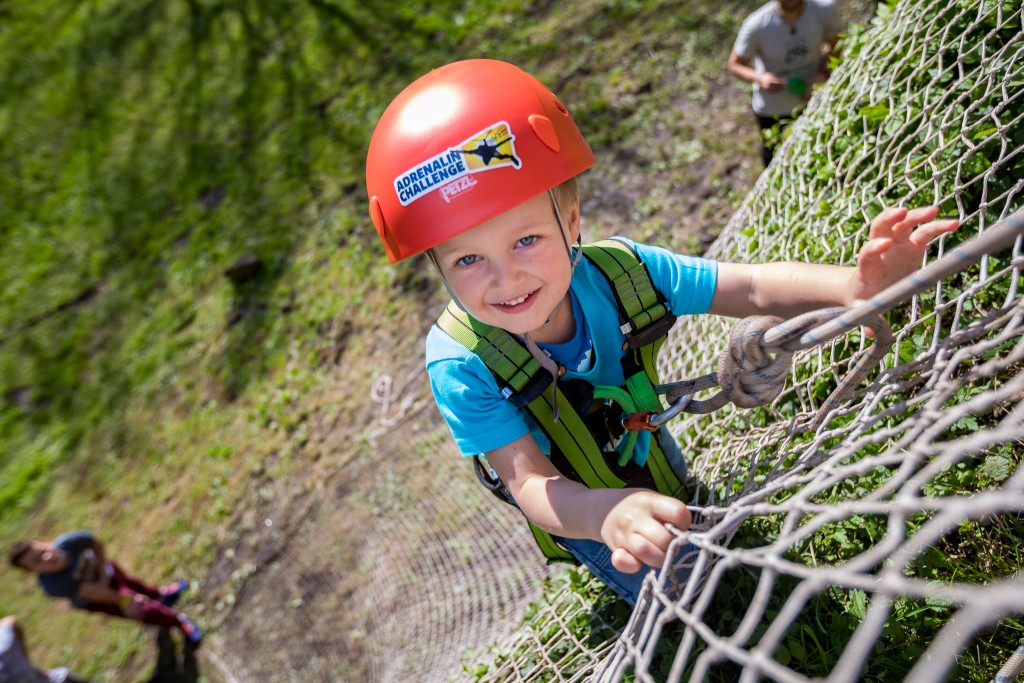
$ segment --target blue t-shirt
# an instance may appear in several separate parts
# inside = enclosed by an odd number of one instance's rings
[[[550,454],[550,445],[547,438],[525,410],[518,409],[501,395],[494,378],[484,362],[434,324],[426,338],[426,365],[435,399],[462,454],[468,456],[486,453],[531,433],[544,453]],[[560,381],[579,378],[593,385],[621,386],[624,382],[622,367],[624,334],[620,331],[615,295],[601,271],[584,258],[573,274],[569,290],[576,324],[576,337],[565,344],[543,347],[568,369]],[[667,250],[622,240],[634,247],[650,273],[654,285],[668,301],[671,310],[677,316],[706,313],[716,286],[717,262],[676,254]],[[642,465],[649,449],[650,432],[639,432],[633,456]]]
[[[89,602],[75,598],[82,583],[97,581],[101,569],[97,564],[97,559],[93,551],[94,543],[93,533],[82,530],[64,534],[56,538],[53,542],[54,547],[63,552],[67,558],[67,566],[58,572],[38,574],[38,580],[44,592],[51,597],[69,598],[75,607],[81,607]]]

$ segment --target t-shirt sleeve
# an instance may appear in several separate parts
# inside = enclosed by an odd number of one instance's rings
[[[717,262],[708,259],[679,254],[662,248],[639,244],[634,244],[638,254],[645,264],[655,286],[669,302],[673,313],[678,316],[706,313],[710,307],[715,290],[717,279]]]
[[[54,540],[53,545],[60,549],[76,553],[94,546],[94,536],[90,531],[84,530],[80,530],[60,535]]]
[[[742,24],[735,40],[733,48],[737,55],[745,60],[749,61],[754,58],[756,51],[756,44],[755,23],[750,15]]]
[[[506,445],[530,432],[529,427],[522,412],[501,396],[496,382],[482,361],[435,326],[427,337],[427,370],[436,403],[450,430],[458,448],[464,456],[481,454]]]

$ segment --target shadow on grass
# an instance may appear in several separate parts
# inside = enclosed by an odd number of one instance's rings
[[[52,267],[78,273],[79,292],[61,292],[56,303],[39,296],[36,307],[18,304],[14,327],[19,337],[8,351],[31,365],[31,387],[0,387],[33,391],[36,420],[62,419],[89,410],[110,415],[167,358],[160,345],[173,352],[176,334],[189,325],[195,313],[171,314],[168,326],[148,318],[164,306],[175,278],[217,287],[216,275],[239,255],[253,250],[268,266],[254,283],[237,291],[216,372],[229,398],[261,378],[276,347],[264,344],[281,311],[269,299],[288,270],[310,206],[316,206],[324,185],[361,183],[361,162],[376,111],[391,94],[388,83],[404,82],[437,63],[434,30],[397,2],[361,4],[328,0],[211,3],[154,1],[95,3],[51,3],[60,10],[34,18],[19,12],[18,40],[0,51],[0,71],[11,78],[6,105],[21,131],[19,140],[10,142],[0,168],[17,200],[9,225],[59,224],[59,250],[70,255]],[[157,360],[116,357],[143,324]],[[436,2],[437,12],[456,13],[461,2]],[[98,396],[81,390],[85,376],[96,378]],[[88,287],[99,280],[111,285],[95,297]],[[88,298],[87,305],[61,308],[60,302]],[[62,318],[35,330],[40,316]],[[337,202],[338,189],[329,187],[324,202]],[[321,169],[323,155],[331,159],[331,170]]]
[[[145,679],[143,683],[199,683],[199,671],[195,648],[185,643],[180,658],[177,646],[168,629],[160,628],[156,637],[157,659],[155,668],[151,676]]]

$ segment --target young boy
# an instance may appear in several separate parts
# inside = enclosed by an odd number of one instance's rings
[[[685,478],[686,462],[666,429],[650,437],[642,431],[628,450],[617,420],[604,420],[607,432],[586,417],[605,409],[592,387],[621,387],[626,380],[627,335],[621,330],[620,301],[606,277],[590,258],[581,258],[579,197],[574,177],[594,164],[594,156],[563,104],[537,80],[512,65],[494,60],[467,60],[436,69],[407,87],[383,113],[371,140],[366,164],[371,216],[392,262],[426,251],[464,317],[464,327],[475,331],[467,338],[435,324],[426,341],[426,364],[437,403],[464,455],[485,454],[488,465],[529,520],[609,586],[633,604],[643,581],[642,567],[660,567],[673,536],[666,524],[686,531],[692,518],[681,500],[632,483],[653,480],[633,475],[666,462],[680,482]],[[848,305],[875,294],[919,266],[928,241],[957,227],[956,221],[934,221],[936,208],[884,210],[873,222],[856,268],[792,263],[757,265],[717,263],[627,241],[674,316],[710,313],[736,317],[765,314],[787,317],[825,306]],[[509,345],[522,345],[551,375],[555,389],[572,384],[566,400],[544,398],[552,415],[522,405],[551,393],[547,387],[523,399],[491,369],[513,356]],[[585,461],[565,471],[564,443],[593,438],[607,462]],[[614,489],[595,486],[580,470],[590,466],[623,473]],[[481,350],[474,340],[497,331],[499,340]],[[562,412],[558,449],[551,445]],[[584,419],[569,414],[569,403]],[[579,393],[581,383],[592,389]]]
[[[60,535],[53,542],[25,539],[14,544],[9,551],[10,565],[37,575],[42,590],[51,597],[68,599],[74,608],[106,614],[164,628],[179,628],[189,646],[198,647],[202,640],[201,630],[188,616],[171,609],[190,584],[184,580],[159,588],[147,584],[126,572],[106,556],[104,544],[89,531],[81,530]]]

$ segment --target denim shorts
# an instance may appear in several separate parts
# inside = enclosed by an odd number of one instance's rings
[[[612,565],[611,558],[612,551],[602,542],[585,539],[572,539],[556,537],[557,541],[588,569],[592,574],[626,601],[631,606],[635,605],[644,581],[651,569],[646,567],[632,574],[621,572]],[[677,564],[673,567],[674,575],[672,582],[679,591],[684,588],[692,570],[692,560],[699,549],[691,543],[686,543],[679,548],[676,557],[680,559],[687,558],[691,561]],[[670,586],[670,598],[679,597],[673,594]]]

